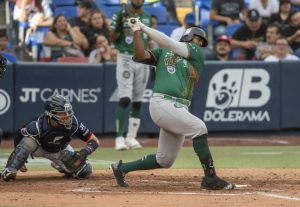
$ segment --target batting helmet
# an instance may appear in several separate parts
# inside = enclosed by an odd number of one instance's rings
[[[206,37],[206,32],[202,29],[198,27],[192,27],[190,28],[189,28],[185,31],[180,40],[180,42],[189,42],[194,38],[192,37],[196,36],[200,37],[203,41],[203,45],[201,46],[206,47],[208,44]]]
[[[53,95],[47,100],[46,101],[44,105],[45,113],[47,116],[57,124],[63,125],[65,128],[70,129],[72,125],[73,112],[71,102],[70,104],[69,100],[64,97],[60,95]]]
[[[1,79],[4,75],[6,70],[7,63],[7,59],[3,56],[0,54],[0,77]]]

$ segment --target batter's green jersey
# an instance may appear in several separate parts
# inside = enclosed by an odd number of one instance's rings
[[[120,32],[120,36],[114,44],[115,46],[121,53],[130,54],[132,55],[134,52],[133,37],[133,33],[128,24],[126,20],[125,22],[123,22],[122,28]],[[147,13],[143,11],[139,13],[131,13],[129,8],[128,10],[127,8],[127,12],[128,16],[127,19],[131,17],[135,17],[135,18],[139,17],[140,21],[144,24],[150,27],[151,27],[151,16]],[[113,31],[119,28],[118,21],[122,16],[121,11],[121,10],[119,11],[113,15],[111,24],[110,24],[109,28],[112,32]],[[147,48],[148,40],[148,36],[144,33],[142,33],[142,39],[144,43],[145,48]]]
[[[164,48],[155,49],[150,51],[155,59],[154,65],[156,65],[156,76],[153,91],[155,93],[161,93],[185,99],[191,100],[196,83],[199,79],[204,67],[204,60],[205,58],[203,49],[197,45],[193,43],[186,43],[188,47],[189,53],[189,57],[185,58],[175,54],[168,49]]]

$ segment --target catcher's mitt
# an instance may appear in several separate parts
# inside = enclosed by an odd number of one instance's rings
[[[68,170],[73,173],[74,172],[76,172],[82,168],[86,163],[86,156],[81,155],[80,152],[75,151],[63,150],[60,154],[60,159]]]
[[[6,58],[4,57],[0,54],[0,78],[2,78],[3,77],[6,70],[7,62]]]

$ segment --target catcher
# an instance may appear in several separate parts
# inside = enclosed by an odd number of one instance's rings
[[[73,112],[71,103],[65,97],[58,95],[53,95],[46,101],[44,106],[45,110],[44,114],[38,117],[36,121],[32,121],[20,130],[22,137],[15,141],[16,147],[9,157],[5,168],[1,174],[1,180],[8,181],[16,179],[17,172],[22,169],[30,154],[35,157],[43,157],[52,161],[51,166],[67,177],[71,177],[79,179],[84,179],[89,177],[92,172],[92,166],[86,162],[88,156],[94,152],[99,147],[99,142],[96,136],[82,123],[78,121]],[[87,143],[86,147],[76,152],[69,143],[74,135],[78,136],[79,138]]]

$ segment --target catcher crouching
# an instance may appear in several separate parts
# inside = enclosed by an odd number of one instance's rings
[[[34,157],[43,157],[51,161],[51,166],[67,177],[72,177],[78,179],[84,179],[89,177],[92,172],[92,166],[87,161],[87,157],[95,151],[99,147],[99,142],[96,136],[81,122],[75,117],[71,103],[65,97],[58,95],[53,95],[44,103],[45,113],[38,117],[37,120],[31,122],[19,130],[20,137],[15,140],[15,148],[8,159],[5,169],[1,172],[1,179],[5,181],[15,180],[18,170],[23,171],[26,162],[30,154]],[[69,144],[73,136],[76,136],[88,144],[79,151],[74,151],[73,147]]]

